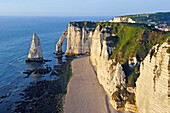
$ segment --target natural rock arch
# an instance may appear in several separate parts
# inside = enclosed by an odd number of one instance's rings
[[[65,39],[66,38],[67,38],[68,33],[68,29],[66,29],[60,38],[56,45],[56,50],[55,54],[61,54],[62,52],[62,45]]]

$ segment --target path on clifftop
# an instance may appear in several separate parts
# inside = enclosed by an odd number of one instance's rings
[[[108,97],[105,92],[103,88],[99,83],[96,75],[91,64],[90,65],[89,57],[82,57],[84,58],[80,58],[73,60],[72,65],[72,69],[73,75],[69,83],[68,84],[66,98],[65,97],[64,112],[67,113],[116,113],[117,111],[113,109],[113,108],[110,104]]]

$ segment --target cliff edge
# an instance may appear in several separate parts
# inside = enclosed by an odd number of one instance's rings
[[[142,62],[147,62],[143,64],[151,62],[156,62],[156,60],[150,61],[146,60],[148,55],[152,53],[154,55],[157,53],[157,58],[158,58],[168,65],[169,65],[169,61],[168,56],[165,58],[160,56],[159,52],[153,53],[152,47],[157,44],[164,45],[164,43],[170,36],[169,32],[166,33],[158,31],[154,28],[146,24],[130,23],[98,22],[89,22],[85,21],[83,22],[70,22],[68,28],[68,33],[63,37],[67,38],[67,48],[66,55],[71,55],[88,54],[90,55],[90,59],[93,65],[96,69],[97,77],[100,83],[110,98],[110,102],[115,109],[121,110],[145,112],[148,111],[145,107],[140,105],[142,97],[138,96],[145,92],[145,90],[151,90],[146,87],[142,90],[143,86],[141,86],[142,82],[140,82],[143,77],[147,77],[147,73],[153,73],[153,70],[147,70],[146,72],[141,69],[143,67]],[[161,67],[159,61],[156,65],[159,67],[164,68],[163,77],[164,78],[166,75],[166,79],[159,79],[153,76],[154,79],[159,81],[159,80],[163,83],[165,80],[164,90],[169,92],[169,79],[167,76],[169,75],[169,68],[165,67]],[[143,82],[151,86],[154,82],[150,80]],[[161,87],[157,87],[157,85],[155,85],[156,90],[161,90]],[[151,96],[151,100],[157,98],[156,96]],[[165,106],[162,106],[163,111],[167,109]],[[148,101],[149,101],[148,97],[142,96]],[[154,106],[150,106],[152,110],[155,109]],[[168,97],[165,101],[169,101],[169,97]],[[56,48],[57,52],[61,50]],[[165,105],[169,107],[169,104]],[[148,67],[144,70],[149,69]],[[165,46],[168,48],[170,46]],[[162,51],[161,48],[159,51]],[[166,50],[169,51],[169,49]]]
[[[136,97],[137,107],[139,112],[149,113],[155,113],[157,112],[162,113],[166,113],[170,112],[170,69],[170,51],[169,53],[170,48],[170,44],[167,43],[169,42],[164,42],[164,43],[160,45],[158,44],[152,48],[150,52],[142,62],[140,68],[140,75],[136,83]]]
[[[112,19],[108,22],[118,22],[116,23],[122,22],[135,23],[137,23],[129,17],[116,17]]]

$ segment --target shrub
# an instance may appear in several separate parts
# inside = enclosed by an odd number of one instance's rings
[[[118,102],[122,101],[122,99],[120,95],[120,91],[119,90],[115,92],[114,92],[112,96],[116,102]]]
[[[155,50],[156,49],[152,49],[150,53],[150,59],[151,61],[153,54],[154,56]]]
[[[133,87],[136,87],[136,83],[137,79],[138,78],[140,74],[139,73],[137,74],[133,73],[128,77],[128,81],[127,86],[135,88]]]
[[[167,52],[168,53],[170,53],[170,47],[168,47]]]
[[[133,93],[131,93],[128,99],[128,101],[131,103],[129,104],[134,104],[135,106],[135,94]]]
[[[108,41],[110,42],[106,44],[111,47],[117,46],[116,45],[119,41],[119,37],[117,36],[110,36],[106,37],[106,39],[107,43]]]
[[[120,93],[124,96],[129,96],[129,93],[126,88],[124,88],[120,90]]]
[[[124,73],[125,71],[126,79],[126,83],[128,83],[128,78],[134,71],[134,69],[130,67],[129,68],[128,59],[122,66],[123,68]]]
[[[167,41],[170,46],[170,39],[167,40]]]
[[[134,73],[137,74],[140,72],[140,65],[136,65],[134,69]]]

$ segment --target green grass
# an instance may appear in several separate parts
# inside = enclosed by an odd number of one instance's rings
[[[135,21],[139,23],[148,23],[147,19],[148,20],[152,20],[152,22],[156,22],[156,24],[164,24],[165,21],[169,27],[170,23],[170,20],[169,22],[170,18],[170,12],[157,12],[159,13],[149,14],[148,13],[149,17],[143,16],[141,16],[146,14],[142,14],[138,15],[138,18],[137,15],[127,15],[127,17],[129,17],[133,19]]]
[[[119,57],[117,56],[121,55],[122,57],[123,58],[126,59],[130,56],[134,56],[134,54],[135,54],[133,50],[134,50],[137,44],[135,38],[136,37],[138,37],[143,30],[144,29],[140,28],[139,29],[136,27],[130,27],[121,25],[119,26],[118,27],[118,31],[117,35],[119,38],[120,39],[117,45],[115,50],[114,50],[112,55],[111,58],[115,58],[116,57],[120,59],[122,59]],[[118,54],[119,52],[120,54]]]
[[[135,106],[135,94],[133,93],[131,93],[128,99],[128,100],[130,104],[134,104]]]
[[[128,59],[132,57],[137,56],[143,59],[144,59],[149,52],[153,45],[156,45],[157,43],[161,43],[167,39],[169,36],[170,38],[170,32],[161,32],[157,30],[153,27],[146,24],[136,23],[135,24],[131,23],[122,23],[104,22],[96,22],[98,23],[86,21],[81,21],[83,22],[72,22],[71,24],[75,26],[80,26],[78,27],[82,28],[86,26],[90,28],[96,28],[99,24],[101,27],[102,28],[106,28],[104,27],[109,26],[109,31],[106,32],[110,34],[110,36],[105,39],[108,40],[112,40],[112,43],[109,44],[109,46],[114,46],[117,48],[113,50],[113,53],[110,58],[112,59],[116,58],[117,60],[117,62],[119,62],[123,64]],[[116,36],[112,36],[113,32]]]
[[[127,86],[130,87],[134,87],[132,88],[136,87],[136,85],[135,81],[136,83],[138,76],[139,78],[139,74],[136,74],[132,73],[128,78],[128,82]]]
[[[95,22],[87,21],[82,21],[78,22],[70,22],[70,24],[72,24],[74,26],[80,27],[81,28],[86,27],[91,28],[95,28],[96,27],[96,23]]]
[[[128,59],[132,57],[138,56],[139,57],[143,59],[144,59],[149,52],[149,51],[152,47],[153,46],[159,43],[161,43],[165,41],[169,36],[170,38],[170,32],[162,32],[156,31],[150,30],[152,29],[138,27],[134,26],[130,26],[122,25],[121,24],[117,27],[118,29],[116,34],[119,38],[119,41],[116,46],[116,49],[113,50],[113,55],[112,53],[111,59],[114,58],[118,59],[117,60],[117,62],[119,62],[123,64]]]
[[[105,40],[110,42],[106,44],[111,47],[115,47],[115,49],[113,51],[111,56],[110,57],[109,55],[110,59],[115,59],[116,61],[116,63],[121,63],[123,67],[123,69],[126,75],[126,81],[128,86],[131,87],[135,87],[136,85],[135,83],[139,75],[140,74],[135,72],[135,68],[138,68],[139,70],[139,66],[132,68],[128,66],[128,60],[133,57],[135,57],[139,60],[137,61],[142,61],[146,56],[154,45],[159,44],[159,45],[168,39],[168,43],[170,43],[170,32],[162,32],[157,30],[152,26],[148,26],[147,24],[137,23],[124,23],[102,22],[96,22],[98,23],[92,22],[88,22],[82,21],[84,22],[73,22],[72,24],[75,26],[83,27],[87,26],[92,28],[96,28],[99,24],[101,27],[102,28],[106,28],[107,25],[109,30],[110,31],[105,31],[111,36],[106,37]],[[157,55],[156,54],[156,53],[152,51],[151,54],[152,57]],[[169,47],[167,51],[168,53],[170,52]],[[115,36],[111,35],[114,34],[115,34]]]
[[[69,82],[71,77],[72,77],[72,69],[71,64],[72,60],[73,60],[78,57],[73,56],[69,56],[67,60],[67,62],[65,68],[65,72],[63,74],[63,90],[65,91],[63,91],[65,95],[67,92],[67,86]]]

